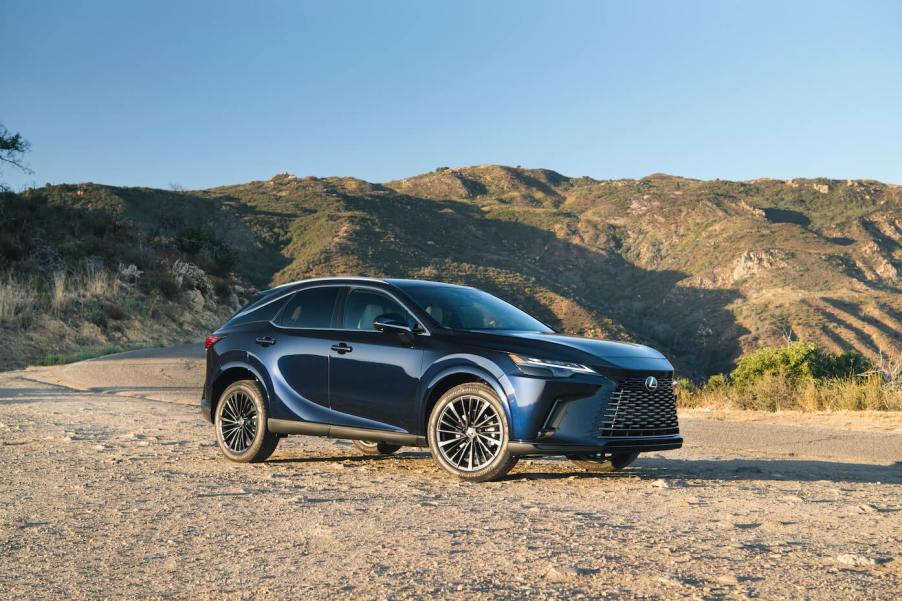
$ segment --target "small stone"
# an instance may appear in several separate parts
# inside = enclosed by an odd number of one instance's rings
[[[667,480],[662,479],[658,479],[652,482],[652,486],[658,488],[670,488],[671,486]]]
[[[103,444],[98,444],[93,448],[98,451],[103,451],[107,449],[107,447]]]
[[[845,565],[856,566],[874,566],[878,563],[875,559],[859,554],[842,554],[836,557],[837,562]]]
[[[563,581],[578,577],[596,573],[600,570],[593,568],[588,568],[576,566],[549,566],[545,572],[545,578],[552,581]]]
[[[734,586],[740,584],[738,579],[735,575],[729,574],[725,574],[727,575],[722,575],[715,578],[716,582],[722,585],[730,586]]]

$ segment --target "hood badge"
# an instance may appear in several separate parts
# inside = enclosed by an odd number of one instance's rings
[[[658,386],[658,381],[655,377],[650,376],[645,379],[644,385],[647,390],[652,391],[656,390]]]

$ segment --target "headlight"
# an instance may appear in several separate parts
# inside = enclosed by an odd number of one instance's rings
[[[524,357],[511,353],[509,355],[514,363],[520,371],[526,374],[539,376],[546,375],[550,372],[554,377],[568,377],[575,373],[592,374],[598,374],[594,370],[584,365],[572,362]]]

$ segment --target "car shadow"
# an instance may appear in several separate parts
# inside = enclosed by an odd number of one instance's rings
[[[515,470],[507,477],[513,479],[523,478],[536,480],[569,478],[573,477],[582,478],[664,480],[668,485],[687,486],[686,480],[707,482],[722,481],[789,481],[802,482],[825,481],[836,483],[902,483],[902,462],[886,465],[865,464],[812,460],[778,459],[765,458],[757,459],[733,459],[699,460],[655,458],[640,459],[626,469],[611,473],[594,473],[571,469],[559,464],[567,460],[562,458],[536,461],[524,471]],[[541,469],[546,466],[564,467],[563,471]]]
[[[819,481],[858,483],[902,483],[902,462],[886,465],[848,463],[812,460],[778,459],[731,459],[701,460],[652,458],[641,458],[628,468],[612,473],[585,472],[561,457],[523,459],[503,480],[616,479],[664,480],[668,487],[692,487],[694,482],[763,481],[814,482]],[[272,457],[267,463],[303,464],[356,463],[408,460],[430,460],[431,454],[427,451],[409,451],[380,456],[331,454],[327,456]]]

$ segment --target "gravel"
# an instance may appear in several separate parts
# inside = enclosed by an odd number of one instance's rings
[[[561,459],[523,460],[504,482],[465,484],[438,472],[425,452],[412,448],[387,458],[366,458],[342,441],[300,437],[283,440],[272,459],[264,464],[234,464],[223,460],[213,443],[213,431],[192,406],[83,392],[63,395],[31,382],[7,380],[0,383],[3,424],[0,455],[0,587],[5,598],[299,598],[308,596],[389,599],[657,598],[894,599],[902,588],[902,475],[898,466],[829,462],[777,456],[765,458],[688,446],[678,452],[645,454],[630,468],[618,474],[588,474]]]

